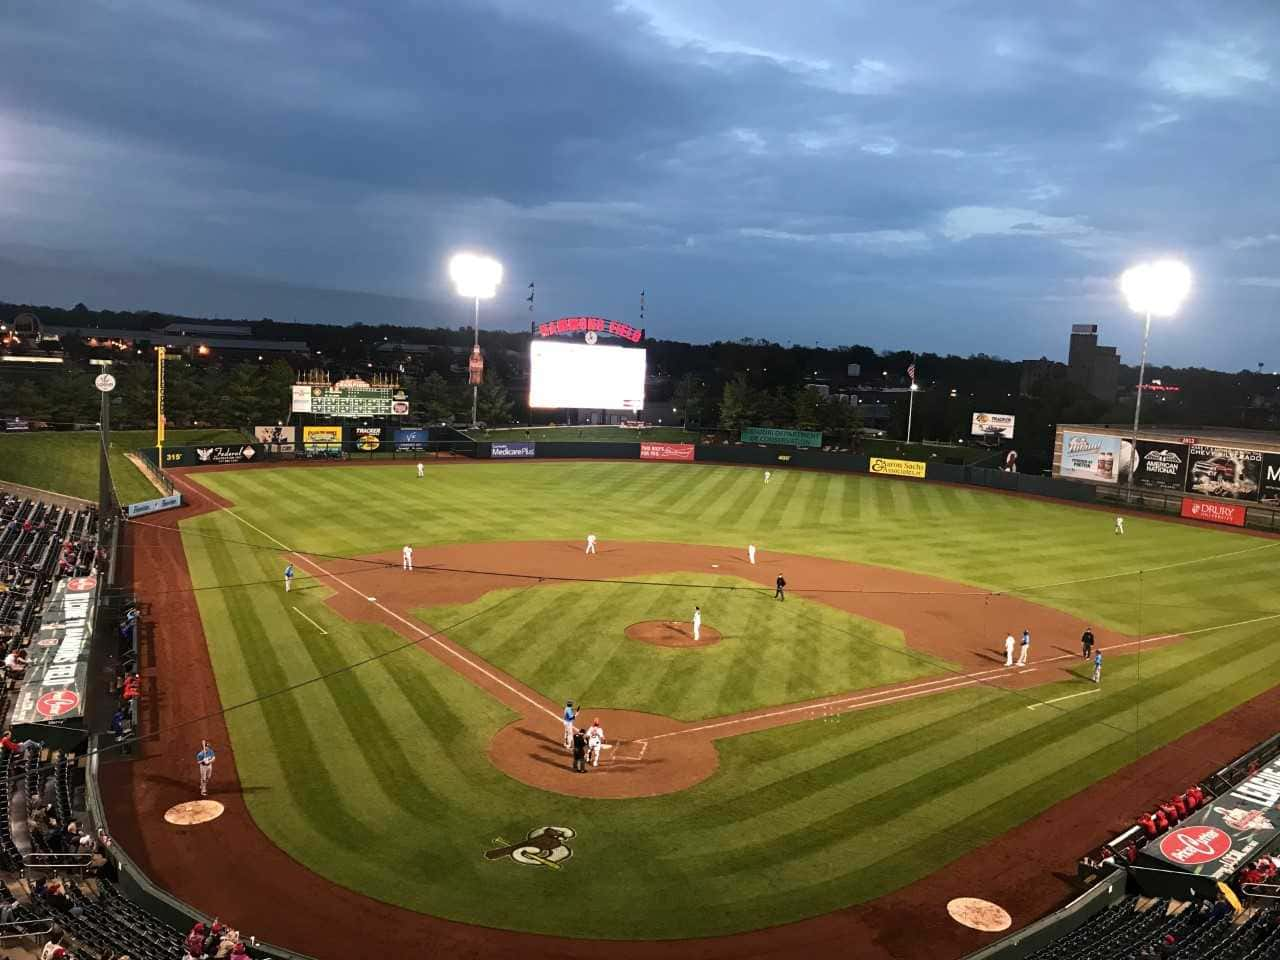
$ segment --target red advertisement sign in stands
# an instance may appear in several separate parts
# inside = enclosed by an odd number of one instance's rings
[[[1246,520],[1246,507],[1242,505],[1221,503],[1188,498],[1182,500],[1181,517],[1243,527]]]
[[[679,443],[641,442],[640,449],[640,459],[647,460],[682,461],[689,462],[695,460],[695,448],[694,444]]]

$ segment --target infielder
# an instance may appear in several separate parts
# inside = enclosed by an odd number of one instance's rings
[[[208,783],[211,777],[215,757],[215,753],[207,740],[201,740],[201,748],[196,755],[199,772],[200,792],[202,797],[207,796]]]
[[[586,541],[586,545],[585,554],[592,555],[596,555],[596,546],[597,538],[595,534],[588,534]]]
[[[284,571],[284,579],[285,591],[286,593],[290,592],[292,579],[294,578],[294,566],[290,563],[288,563]]]
[[[1114,533],[1117,535],[1124,535],[1124,518],[1118,515],[1115,519],[1115,524]]]
[[[1013,635],[1011,633],[1006,636],[1004,644],[1006,657],[1005,666],[1009,667],[1013,666],[1013,653],[1015,642]]]
[[[566,749],[571,749],[574,730],[574,722],[576,714],[572,700],[566,702],[563,715],[564,735],[564,742]]]
[[[767,470],[764,473],[764,482],[766,485],[770,483],[771,477],[771,471]]]
[[[413,550],[411,546],[406,544],[403,548],[402,553],[402,564],[405,571],[413,571]]]
[[[1100,647],[1094,655],[1094,668],[1092,676],[1092,680],[1096,684],[1100,683],[1100,679],[1102,670],[1103,655]]]
[[[424,464],[420,461],[416,466],[417,474],[418,478],[424,478],[425,474],[424,468]]]
[[[593,766],[598,766],[600,754],[605,738],[603,729],[597,717],[587,731],[588,758]]]
[[[1031,640],[1029,630],[1024,629],[1022,636],[1021,645],[1019,656],[1017,663],[1018,666],[1026,666]]]
[[[749,562],[752,566],[756,564],[756,546],[753,544],[748,544],[748,552]]]
[[[701,616],[700,607],[695,606],[692,622],[693,634],[693,639],[695,643],[699,642],[700,638]]]

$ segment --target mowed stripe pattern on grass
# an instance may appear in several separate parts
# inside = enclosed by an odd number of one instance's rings
[[[431,607],[414,612],[422,621],[434,625],[476,619],[448,635],[557,703],[570,699],[583,704],[656,713],[684,720],[696,720],[940,674],[953,666],[916,651],[908,651],[901,631],[849,615],[826,605],[797,598],[778,604],[768,590],[737,577],[676,574],[603,584],[548,584],[513,597],[514,591],[494,591],[469,604]],[[691,621],[694,607],[701,606],[704,626],[716,628],[723,638],[713,646],[683,649],[655,646],[625,637],[626,626],[645,621]]]
[[[337,882],[394,903],[467,922],[575,936],[652,938],[720,934],[799,919],[877,896],[932,871],[1076,790],[1280,682],[1275,623],[1198,634],[1181,644],[1135,656],[1108,655],[1101,693],[1028,711],[1027,704],[1090,688],[1083,680],[1016,692],[981,686],[720,741],[720,769],[702,785],[678,795],[624,802],[578,800],[533,790],[496,772],[484,756],[488,740],[512,715],[433,658],[411,647],[322,682],[233,711],[228,717],[250,809],[261,827],[296,859]],[[487,521],[486,539],[575,537],[589,527],[608,537],[602,513],[584,518],[555,505],[581,495],[584,464],[443,468],[429,475],[430,496],[410,480],[376,483],[393,468],[225,473],[206,478],[247,483],[236,509],[277,537],[323,552],[361,554],[414,542],[446,541]],[[187,521],[185,542],[198,587],[250,584],[198,592],[223,702],[235,703],[272,693],[405,642],[382,627],[345,622],[320,601],[329,587],[305,577],[287,598],[278,585],[283,556],[233,519],[223,512]],[[1147,535],[1163,540],[1155,565],[1256,545],[1256,540],[1150,522],[1131,523],[1132,540],[1115,549],[1106,515],[904,482],[893,500],[927,495],[948,530],[918,555],[926,563],[1013,578],[1002,586],[1128,569]],[[733,513],[672,536],[681,522],[653,502],[660,497],[715,513],[727,497],[748,511],[765,509],[758,471],[633,464],[607,480],[647,503],[638,536],[733,544],[744,538]],[[814,477],[812,527],[796,527],[796,499],[789,501],[776,534],[813,553],[848,551],[849,559],[875,560],[918,524],[883,515],[876,481],[834,477],[820,490]],[[1143,577],[1143,618],[1189,628],[1246,618],[1233,606],[1267,607],[1262,551],[1199,571],[1187,566]],[[494,836],[517,837],[542,824],[569,824],[579,833],[565,874],[482,861]],[[1074,538],[1070,546],[1040,551],[1057,565],[1046,574],[1031,548],[1010,553],[1011,532],[1030,522],[995,508],[1028,509]],[[1055,602],[1091,613],[1111,604],[1114,618],[1138,616],[1120,597],[1137,598],[1137,578],[1119,578],[1102,589],[1051,588]],[[527,653],[506,639],[536,674],[559,654],[535,642],[555,617],[549,612],[530,622]],[[853,504],[860,520],[823,534],[821,514]],[[565,875],[593,890],[591,911],[565,895]],[[982,551],[997,546],[992,570],[963,548],[972,528]],[[655,481],[668,471],[677,481],[696,476],[718,491]],[[335,539],[327,544],[306,528],[310,512]],[[523,498],[530,494],[547,503],[543,527]],[[330,633],[321,635],[289,610],[294,603]],[[1004,545],[986,540],[992,522],[1004,529]],[[533,587],[524,596],[531,603],[555,587]],[[336,503],[315,492],[334,483]],[[720,677],[705,680],[718,699]],[[353,489],[369,509],[354,509]],[[450,508],[456,496],[467,518]]]

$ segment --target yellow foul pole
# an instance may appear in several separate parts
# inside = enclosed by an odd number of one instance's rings
[[[157,454],[157,464],[163,466],[163,449],[165,425],[164,408],[164,372],[166,356],[166,350],[164,346],[156,347],[157,355],[157,381],[156,392],[157,414],[156,440]]]

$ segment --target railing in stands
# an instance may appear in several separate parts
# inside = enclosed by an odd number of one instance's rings
[[[0,923],[0,943],[6,943],[12,940],[47,936],[53,931],[54,921],[50,916],[28,920],[13,921],[6,923]]]
[[[80,871],[82,874],[92,866],[93,854],[78,854],[33,852],[23,855],[22,860],[23,873],[33,870],[65,871]]]

